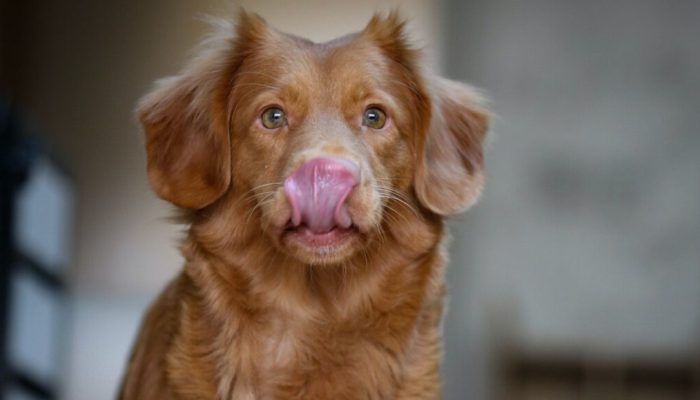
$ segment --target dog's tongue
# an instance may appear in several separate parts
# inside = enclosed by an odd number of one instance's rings
[[[292,209],[291,223],[295,227],[305,224],[312,233],[325,233],[336,227],[349,228],[352,223],[345,201],[359,179],[359,167],[352,161],[341,158],[318,158],[306,162],[285,180],[285,191]]]

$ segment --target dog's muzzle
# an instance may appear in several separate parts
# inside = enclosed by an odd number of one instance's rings
[[[286,179],[284,184],[286,196],[292,209],[291,224],[295,228],[304,225],[314,233],[323,233],[331,231],[334,227],[347,228],[352,227],[352,219],[345,201],[360,181],[360,170],[358,164],[346,158],[334,157],[314,158],[304,163]]]

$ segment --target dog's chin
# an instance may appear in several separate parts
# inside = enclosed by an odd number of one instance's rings
[[[360,247],[362,243],[360,231],[354,226],[347,228],[336,227],[325,233],[317,233],[313,232],[304,225],[298,227],[285,229],[282,233],[281,242],[285,250],[292,256],[303,263],[313,265],[329,265],[340,264],[349,259]]]

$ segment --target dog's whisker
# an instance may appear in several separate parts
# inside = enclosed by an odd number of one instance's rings
[[[409,222],[407,217],[401,213],[401,212],[387,204],[384,208],[387,212],[386,217],[392,214],[397,218],[401,218],[399,219],[403,222]]]
[[[385,234],[384,229],[381,223],[380,223],[375,226],[375,227],[377,234],[378,239],[380,244],[383,245],[387,243],[387,239]]]
[[[409,203],[405,200],[401,198],[399,193],[388,191],[383,190],[385,189],[379,189],[378,191],[383,198],[392,201],[394,201],[400,205],[404,206],[406,208],[417,217],[419,217],[418,211]]]
[[[280,182],[274,182],[270,183],[262,184],[261,185],[254,187],[239,195],[238,201],[242,202],[246,202],[255,199],[259,194],[254,192],[260,189],[271,186],[275,187],[275,188],[280,186],[283,184]],[[267,192],[262,193],[267,193],[271,192],[274,193],[274,190]]]
[[[402,222],[406,222],[404,218],[400,217],[395,213],[393,213],[389,210],[386,211],[388,212],[384,214],[384,217],[388,223],[392,226],[400,226]],[[389,229],[387,229],[391,232],[393,230]]]
[[[255,212],[255,211],[268,204],[276,200],[272,198],[268,198],[268,199],[258,202],[247,214],[245,221],[246,224],[248,224],[249,220]]]

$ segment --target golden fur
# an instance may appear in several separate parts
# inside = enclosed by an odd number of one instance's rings
[[[439,399],[440,328],[445,290],[443,273],[446,260],[443,218],[468,208],[478,196],[482,182],[482,145],[489,119],[469,87],[424,73],[418,65],[418,53],[406,43],[402,21],[394,14],[373,17],[364,30],[321,45],[271,29],[259,16],[242,13],[236,26],[210,39],[205,50],[178,76],[162,81],[140,104],[138,112],[145,131],[149,178],[157,194],[181,208],[189,229],[181,249],[186,261],[185,268],[154,303],[144,319],[119,398],[125,399]],[[320,155],[338,155],[358,161],[363,179],[346,201],[356,227],[352,237],[328,252],[298,244],[284,233],[290,213],[281,183],[300,163]],[[265,131],[258,122],[261,111],[272,103],[284,107],[289,124],[276,132]],[[376,104],[386,110],[389,123],[379,132],[359,125],[364,108]]]

